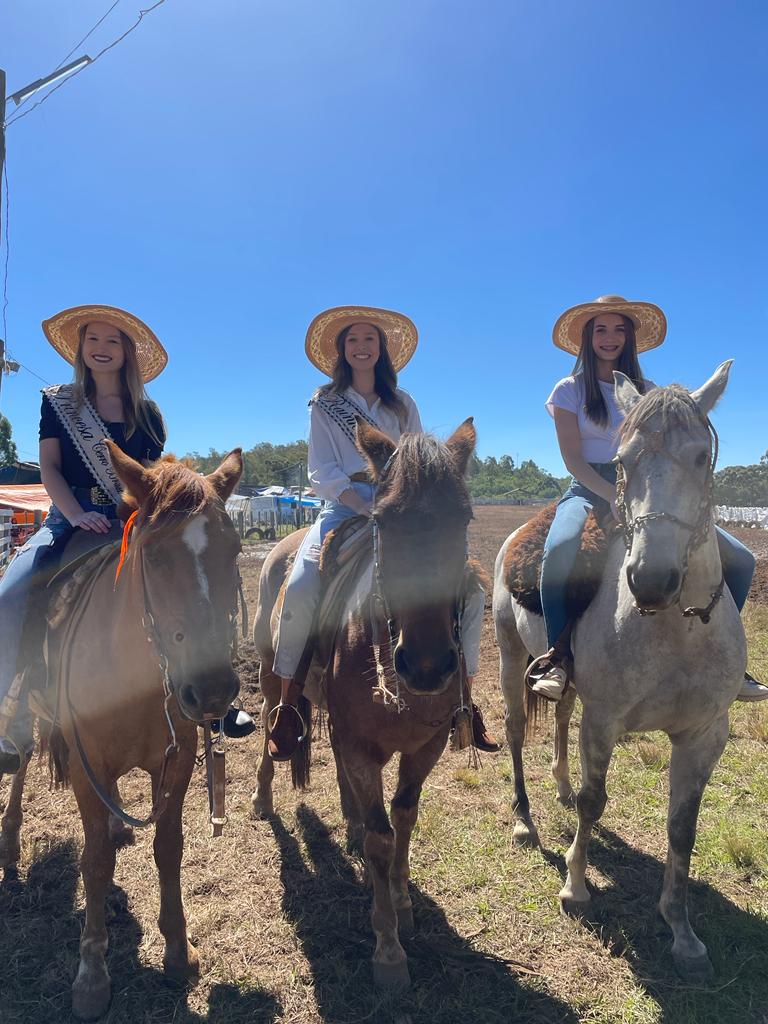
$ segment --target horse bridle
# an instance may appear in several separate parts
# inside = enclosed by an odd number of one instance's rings
[[[709,461],[706,484],[699,505],[697,516],[694,522],[690,523],[667,511],[652,511],[631,518],[627,509],[625,493],[629,477],[619,455],[615,457],[616,471],[616,508],[627,552],[631,549],[636,530],[647,522],[663,520],[676,524],[690,533],[683,560],[683,580],[687,574],[690,555],[704,543],[710,528],[714,498],[714,477],[719,451],[719,439],[712,422],[695,407],[696,414],[707,430],[709,439]],[[636,461],[646,454],[660,454],[672,462],[689,476],[694,476],[689,466],[676,456],[664,448],[664,431],[643,431],[637,428],[646,439]],[[681,614],[685,617],[699,617],[704,625],[709,622],[712,611],[722,596],[725,583],[724,575],[721,571],[720,582],[711,594],[711,600],[707,606],[681,608]],[[641,615],[654,615],[655,611],[636,603]]]

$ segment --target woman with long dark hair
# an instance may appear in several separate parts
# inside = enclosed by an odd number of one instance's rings
[[[600,519],[615,513],[616,469],[614,459],[618,449],[618,430],[623,418],[615,401],[613,370],[624,372],[642,394],[655,385],[642,374],[637,355],[661,345],[666,335],[666,317],[660,308],[650,302],[630,302],[611,294],[568,309],[556,322],[552,337],[556,346],[578,357],[572,373],[557,383],[546,401],[547,412],[553,417],[562,458],[573,479],[560,501],[545,545],[540,587],[549,651],[529,667],[526,676],[534,691],[551,700],[559,700],[567,688],[570,664],[569,617],[565,602],[565,589],[579,549],[583,529],[590,510]],[[716,528],[725,580],[740,611],[747,600],[756,561],[747,548],[720,528]],[[747,675],[738,699],[750,701],[768,699],[768,689]]]
[[[356,419],[362,417],[397,443],[403,432],[422,432],[420,416],[413,398],[398,386],[397,375],[414,353],[418,337],[416,327],[408,317],[393,311],[361,306],[330,308],[314,318],[308,330],[305,347],[309,360],[331,380],[317,389],[310,402],[311,413],[308,459],[309,481],[317,496],[327,501],[318,518],[305,537],[295,559],[282,604],[273,670],[282,682],[281,699],[271,723],[269,753],[274,760],[288,760],[303,737],[303,725],[295,705],[301,689],[294,679],[311,630],[320,594],[319,561],[324,538],[343,521],[355,515],[370,515],[375,493],[365,460],[355,445]],[[483,590],[478,590],[467,603],[463,623],[467,674],[472,677],[477,670],[484,600]],[[485,750],[498,750],[498,745],[487,733],[478,709],[472,717],[475,744]]]

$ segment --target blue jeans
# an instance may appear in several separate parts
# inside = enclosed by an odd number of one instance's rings
[[[560,501],[545,544],[541,575],[541,594],[548,644],[551,648],[568,624],[569,617],[565,602],[565,588],[580,548],[582,532],[589,512],[593,509],[600,520],[610,509],[610,504],[574,479]],[[739,610],[743,608],[749,592],[755,568],[755,559],[750,550],[721,528],[716,527],[718,546],[726,583]],[[615,483],[615,465],[609,464],[590,464],[607,481]]]
[[[24,628],[30,611],[36,602],[45,599],[45,587],[59,566],[63,550],[75,529],[58,509],[52,505],[43,526],[19,549],[0,580],[0,705],[6,696],[18,671],[26,667],[18,662]],[[15,744],[23,749],[31,746],[32,724],[26,702],[22,700],[9,735]],[[85,507],[84,511],[106,511],[95,506]],[[14,749],[3,742],[0,735],[0,749]]]

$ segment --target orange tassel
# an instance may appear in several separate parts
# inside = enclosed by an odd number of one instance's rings
[[[134,527],[136,518],[138,514],[138,508],[129,517],[125,523],[122,540],[119,560],[116,568],[115,577],[114,588],[116,588],[119,576],[123,566],[128,550],[130,534]]]

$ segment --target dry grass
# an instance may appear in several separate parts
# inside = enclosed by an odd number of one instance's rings
[[[280,768],[275,788],[277,815],[272,821],[251,821],[248,811],[258,744],[252,739],[229,746],[228,825],[221,840],[209,839],[202,775],[196,773],[185,809],[186,847],[182,881],[191,932],[204,964],[200,985],[186,992],[166,987],[161,970],[162,946],[156,923],[158,894],[149,833],[140,833],[134,846],[120,851],[110,906],[110,964],[114,994],[108,1024],[319,1024],[455,1024],[460,1021],[496,1024],[768,1024],[768,976],[762,968],[768,952],[768,843],[765,826],[768,786],[764,741],[753,734],[756,709],[742,706],[734,714],[731,740],[706,792],[692,869],[690,919],[709,948],[718,976],[709,989],[680,985],[669,962],[670,931],[654,912],[663,877],[667,783],[665,738],[629,737],[617,748],[609,779],[610,802],[591,848],[590,878],[598,920],[587,925],[559,916],[557,896],[576,817],[556,803],[549,771],[552,735],[545,732],[527,752],[529,794],[543,849],[523,851],[511,846],[510,774],[507,754],[484,755],[479,769],[467,768],[466,753],[446,753],[426,784],[411,857],[417,936],[408,946],[414,989],[401,999],[383,999],[370,987],[370,899],[358,860],[346,854],[331,753],[325,737],[318,742],[312,787],[303,797],[292,792]],[[71,793],[50,793],[42,765],[30,770],[20,879],[0,885],[1,1024],[58,1024],[69,1019],[69,990],[77,964],[84,905],[77,869],[81,832]],[[492,627],[487,619],[477,693],[492,731],[504,735]],[[479,509],[473,547],[488,566],[518,509]],[[755,673],[768,678],[768,608],[752,607],[747,618]],[[132,813],[147,807],[147,786],[141,777],[129,777],[125,790]],[[251,605],[262,551],[252,545],[244,564]],[[258,706],[251,678],[244,694],[249,709]]]

